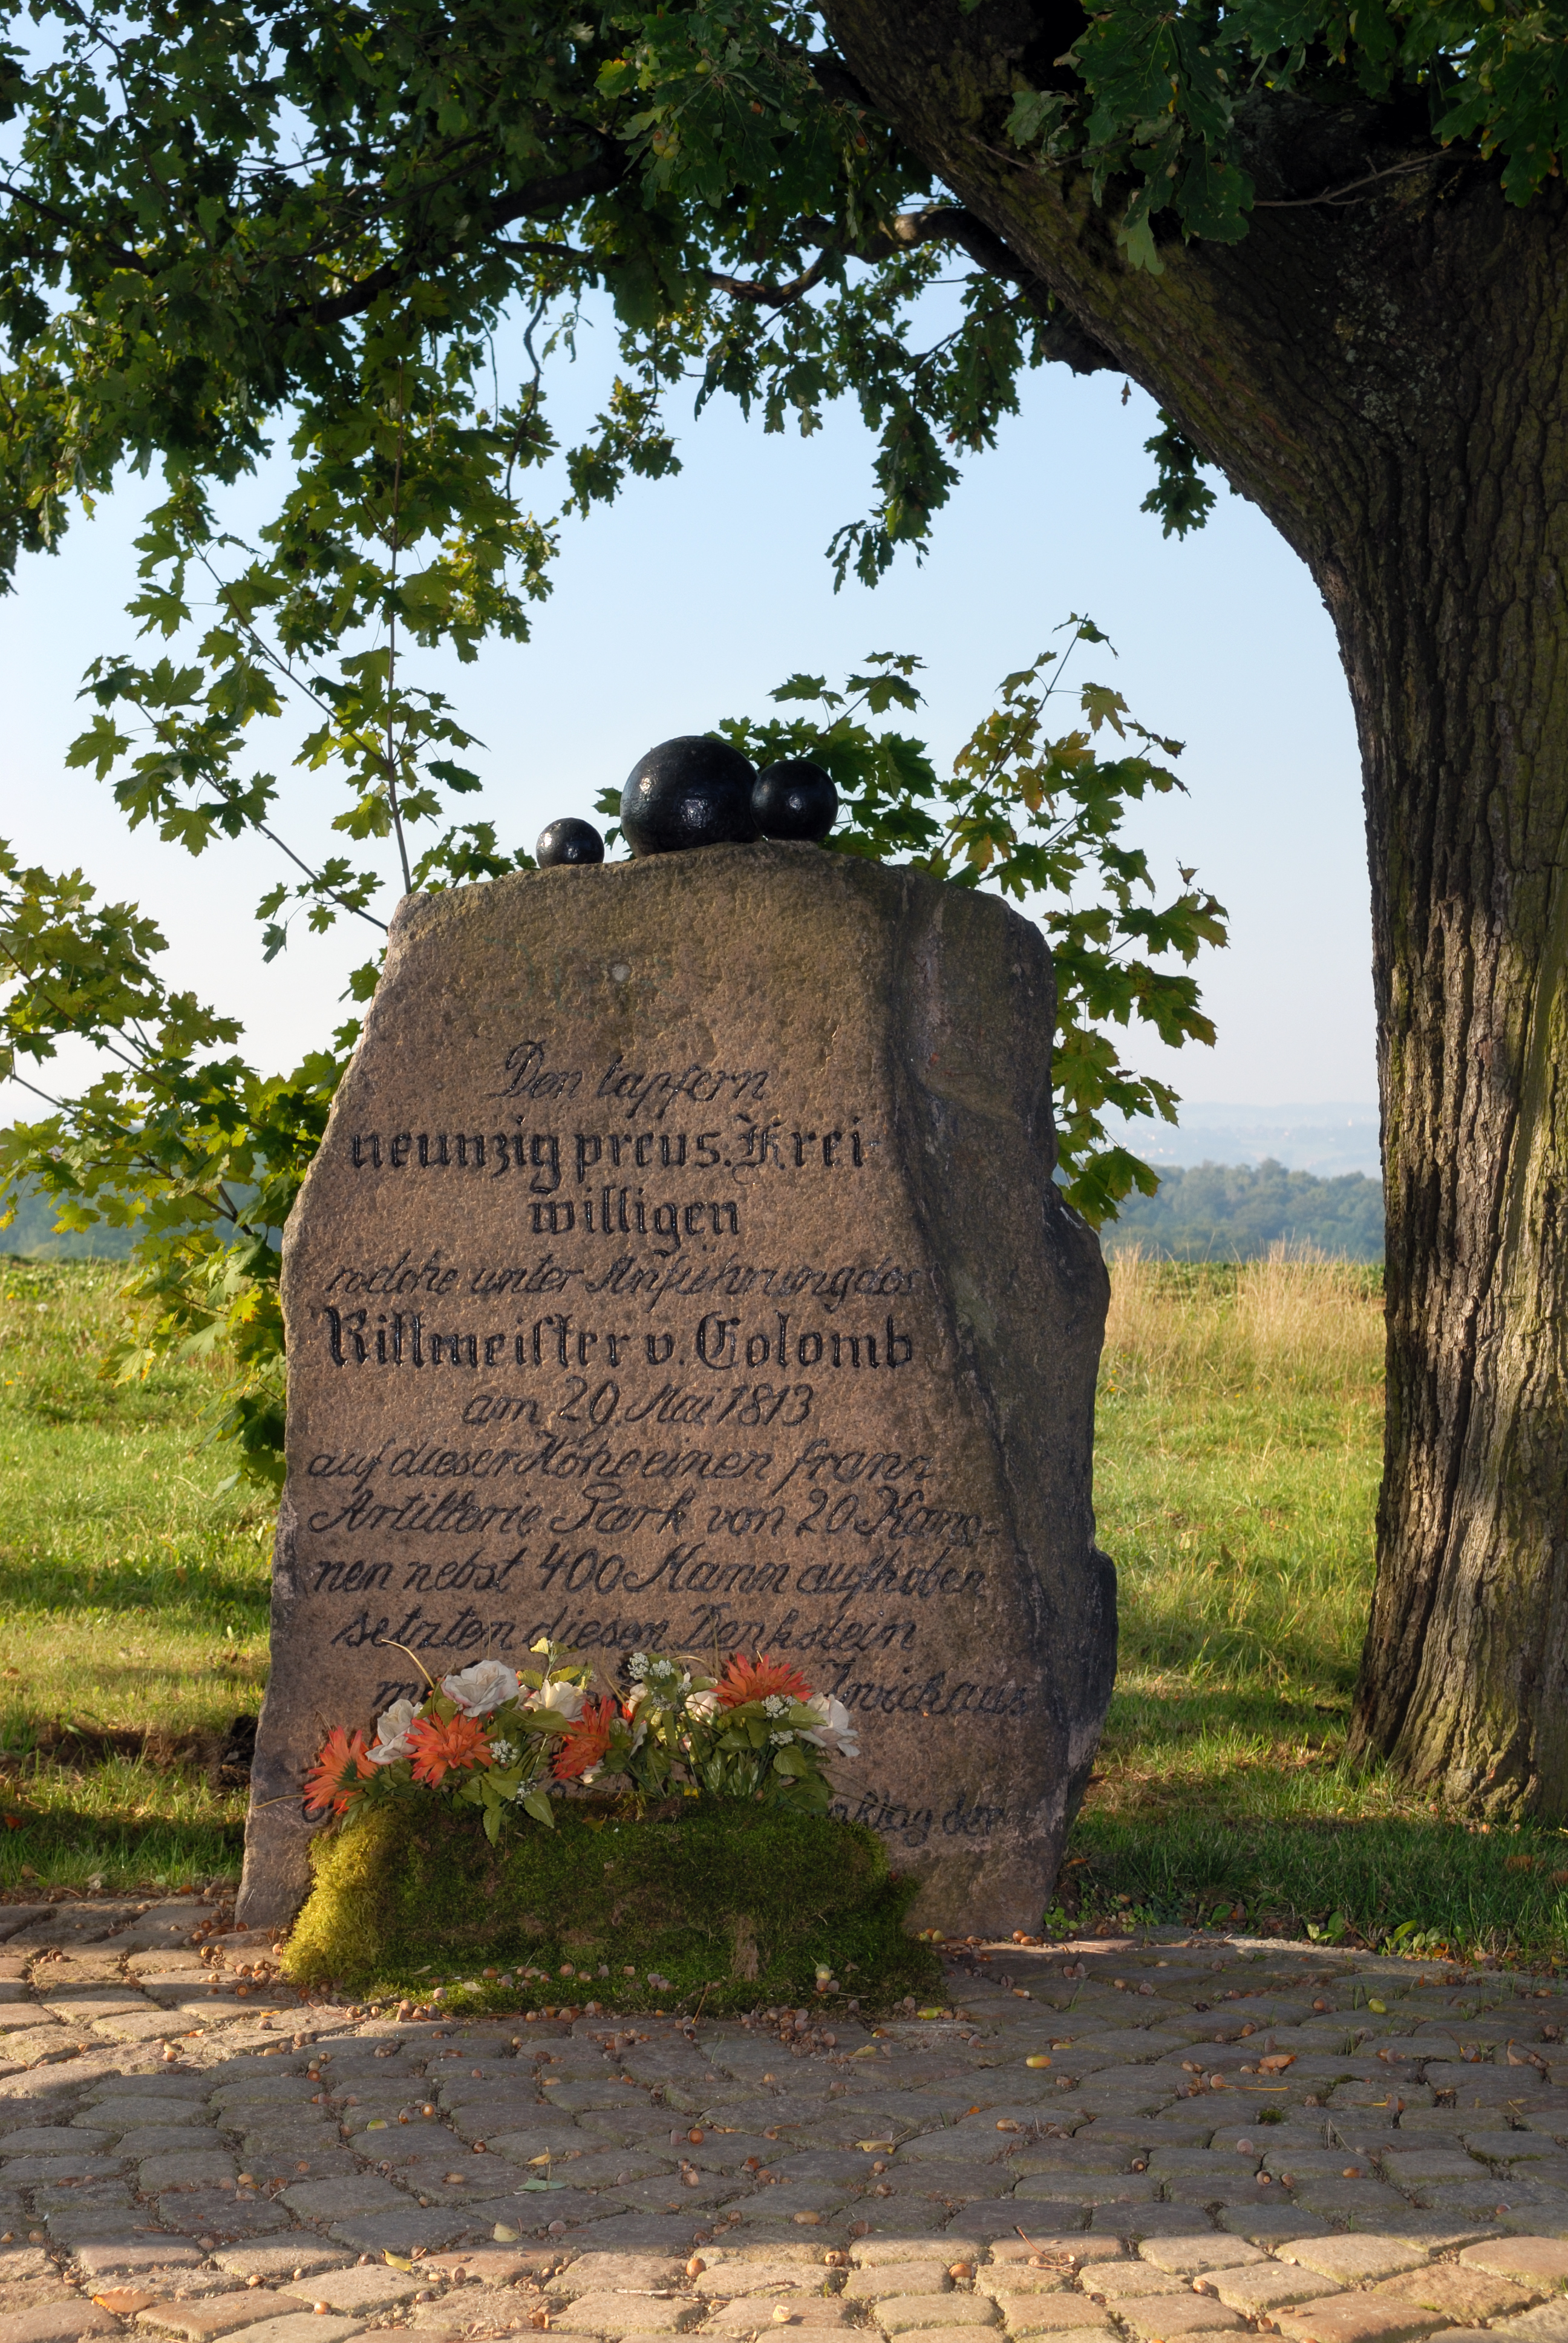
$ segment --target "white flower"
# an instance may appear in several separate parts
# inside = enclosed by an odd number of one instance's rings
[[[585,1696],[581,1687],[564,1680],[551,1680],[530,1696],[528,1705],[535,1710],[545,1709],[561,1716],[568,1723],[575,1723],[581,1715]]]
[[[688,1715],[704,1721],[710,1719],[719,1713],[719,1703],[717,1691],[712,1688],[693,1693],[686,1704]]]
[[[485,1659],[442,1680],[441,1691],[455,1702],[462,1713],[473,1718],[487,1713],[518,1697],[520,1684],[516,1673],[498,1659]]]
[[[417,1714],[417,1704],[406,1698],[394,1703],[378,1720],[376,1738],[367,1754],[373,1764],[386,1765],[410,1754],[411,1745],[407,1737],[408,1730]]]
[[[640,1679],[646,1674],[648,1664],[648,1654],[635,1651],[630,1656],[628,1664],[629,1673],[634,1678]]]
[[[769,1735],[769,1743],[777,1746],[787,1745],[793,1742],[797,1736],[793,1731],[775,1731]],[[807,1736],[814,1739],[814,1736]]]
[[[851,1759],[859,1755],[859,1742],[849,1713],[843,1704],[827,1694],[817,1694],[802,1704],[822,1721],[818,1726],[803,1733],[802,1738],[829,1754],[837,1753]]]
[[[789,1697],[778,1694],[764,1697],[762,1704],[765,1712],[768,1715],[776,1717],[788,1712],[795,1704]]]
[[[518,1753],[516,1745],[504,1738],[498,1738],[491,1741],[489,1745],[493,1763],[503,1768],[509,1766],[515,1760]]]

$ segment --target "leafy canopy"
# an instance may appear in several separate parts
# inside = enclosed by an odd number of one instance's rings
[[[839,573],[874,582],[903,547],[920,554],[966,453],[990,446],[1027,369],[1057,356],[1091,369],[1105,357],[867,103],[810,9],[763,0],[657,8],[431,0],[356,5],[9,0],[0,65],[0,578],[130,470],[162,474],[130,612],[141,640],[95,659],[75,760],[100,775],[129,818],[193,856],[253,830],[273,840],[280,872],[258,908],[268,951],[346,917],[367,930],[357,998],[373,987],[391,860],[398,887],[457,884],[528,864],[461,803],[477,786],[460,712],[409,676],[421,647],[525,640],[564,527],[637,478],[676,474],[675,407],[730,396],[771,430],[816,431],[830,401],[854,399],[874,439],[872,501],[829,548]],[[1402,8],[1320,0],[1119,5],[1080,18],[1069,4],[1024,55],[994,140],[1023,173],[1089,176],[1131,262],[1155,269],[1174,236],[1237,237],[1259,200],[1257,117],[1276,104],[1373,108],[1392,158],[1377,178],[1479,158],[1522,203],[1559,166],[1568,16],[1523,0]],[[141,1227],[161,1340],[238,1344],[230,1426],[266,1469],[281,1423],[274,1236],[317,1141],[355,1023],[286,1079],[248,1066],[235,1021],[163,983],[157,934],[136,908],[0,859],[6,1051],[35,1077],[69,1036],[101,1052],[100,1080],[5,1141],[0,1172],[39,1176],[77,1226],[101,1212]],[[1015,676],[946,780],[917,743],[869,724],[913,693],[910,663],[882,659],[839,693],[796,679],[819,712],[727,727],[757,752],[809,748],[839,775],[850,809],[847,850],[899,854],[1040,900],[1064,977],[1060,1057],[1066,1166],[1081,1202],[1098,1215],[1146,1172],[1104,1149],[1101,1109],[1162,1112],[1171,1101],[1124,1072],[1106,1027],[1143,1017],[1171,1040],[1206,1032],[1190,980],[1156,965],[1219,935],[1219,909],[1191,888],[1162,908],[1118,831],[1127,800],[1171,782],[1111,697],[1085,699],[1075,731],[1047,740],[1040,667]],[[254,746],[290,702],[311,710],[293,789],[338,788],[341,852],[312,863],[288,840],[285,786]],[[557,443],[548,393],[589,304],[613,317],[618,370],[599,415],[570,446]],[[1162,416],[1151,505],[1169,531],[1199,525],[1213,498],[1177,427]],[[287,455],[276,509],[244,543],[226,525],[225,492],[270,456]]]
[[[1,1061],[53,1111],[0,1132],[0,1188],[31,1178],[55,1201],[59,1226],[81,1230],[102,1221],[138,1231],[142,1298],[156,1306],[146,1338],[111,1363],[122,1376],[138,1373],[160,1350],[226,1351],[235,1366],[213,1428],[237,1446],[239,1469],[266,1481],[281,1479],[285,1395],[277,1236],[308,1167],[359,1027],[354,1019],[288,1078],[264,1078],[234,1051],[238,1025],[186,994],[169,992],[156,969],[164,939],[129,905],[101,906],[85,880],[24,869],[0,847]],[[1050,650],[1003,682],[1000,702],[940,778],[924,741],[876,725],[889,711],[918,709],[917,659],[879,653],[839,691],[819,677],[793,677],[774,695],[777,704],[811,703],[820,713],[723,720],[714,729],[759,761],[808,754],[828,768],[842,795],[835,850],[904,860],[962,885],[987,883],[1040,906],[1057,963],[1055,1064],[1060,1174],[1070,1201],[1098,1223],[1133,1186],[1153,1192],[1153,1172],[1107,1133],[1104,1112],[1174,1117],[1174,1093],[1125,1066],[1109,1029],[1143,1021],[1169,1044],[1214,1038],[1191,975],[1158,963],[1226,940],[1223,909],[1183,870],[1178,894],[1161,904],[1145,854],[1120,838],[1131,803],[1182,785],[1145,750],[1180,751],[1132,721],[1119,693],[1091,680],[1077,689],[1079,724],[1053,739],[1045,719],[1061,681],[1061,654]],[[51,1098],[39,1081],[66,1040],[88,1039],[108,1061],[97,1081],[74,1098]],[[1068,649],[1105,642],[1091,620],[1075,619]]]

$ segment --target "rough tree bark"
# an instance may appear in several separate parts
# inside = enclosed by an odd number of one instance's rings
[[[1245,118],[1261,202],[1240,245],[1162,243],[1162,277],[1128,269],[1081,175],[1043,170],[1010,151],[1001,127],[1017,84],[1045,86],[1082,21],[1030,0],[824,0],[841,54],[879,110],[1079,324],[1266,513],[1308,564],[1334,620],[1360,729],[1372,884],[1388,1223],[1388,1406],[1377,1578],[1352,1746],[1388,1754],[1411,1779],[1493,1814],[1568,1814],[1568,1534],[1563,1355],[1568,1280],[1568,617],[1567,201],[1561,180],[1527,209],[1504,203],[1491,168],[1431,145],[1419,117],[1258,96]]]

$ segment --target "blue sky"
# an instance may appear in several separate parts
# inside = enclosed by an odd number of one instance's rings
[[[838,676],[870,650],[913,650],[926,660],[926,737],[946,757],[989,709],[1000,676],[1031,659],[1071,609],[1091,613],[1121,653],[1085,655],[1084,673],[1115,682],[1142,722],[1187,741],[1180,768],[1191,795],[1139,810],[1133,830],[1169,880],[1183,860],[1231,907],[1233,943],[1198,964],[1218,1046],[1174,1054],[1136,1039],[1129,1054],[1197,1101],[1369,1101],[1375,1098],[1367,881],[1353,723],[1328,618],[1305,569],[1252,507],[1224,494],[1206,531],[1181,544],[1137,509],[1152,474],[1141,444],[1156,425],[1149,400],[1105,374],[1081,381],[1056,366],[1031,379],[994,453],[972,461],[922,567],[908,557],[873,594],[852,585],[835,596],[824,548],[834,528],[866,507],[869,439],[852,411],[836,411],[815,440],[768,437],[729,411],[671,411],[687,468],[677,481],[632,487],[616,507],[568,528],[554,592],[528,646],[495,646],[472,668],[430,654],[418,679],[444,688],[483,741],[484,810],[510,841],[528,843],[557,814],[584,814],[654,740],[766,707],[769,689],[799,668]],[[106,892],[141,900],[170,936],[172,974],[245,1018],[257,1060],[288,1063],[335,1021],[334,999],[369,933],[296,939],[281,963],[263,968],[253,903],[277,872],[272,850],[257,843],[215,847],[197,862],[126,825],[105,789],[63,765],[63,749],[85,720],[76,689],[94,653],[130,647],[134,524],[146,498],[135,486],[74,527],[59,557],[28,562],[0,611],[0,648],[10,711],[4,830],[28,860],[83,868]],[[289,780],[278,826],[306,854],[322,849],[341,799],[329,774]],[[561,412],[586,406],[608,360],[590,333]],[[261,762],[286,771],[287,745],[263,743]],[[241,527],[262,508],[242,491],[235,516]]]

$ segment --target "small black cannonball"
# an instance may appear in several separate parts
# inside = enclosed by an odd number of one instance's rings
[[[820,843],[829,836],[838,811],[837,789],[829,773],[809,759],[799,759],[779,761],[761,771],[752,790],[752,811],[760,831],[769,838]]]
[[[729,842],[753,843],[758,834],[751,801],[756,769],[740,752],[721,740],[700,736],[678,736],[650,749],[631,770],[622,793],[621,827],[635,856],[640,857]]]
[[[536,860],[542,869],[562,865],[602,864],[606,855],[603,836],[590,824],[579,819],[568,817],[552,821],[540,834],[536,845]]]

